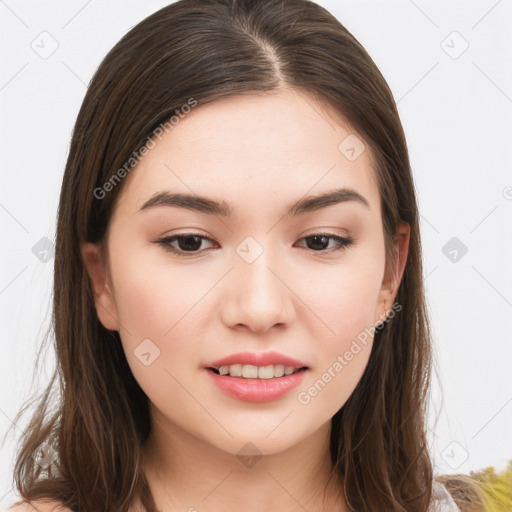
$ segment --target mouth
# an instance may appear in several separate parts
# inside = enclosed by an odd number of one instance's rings
[[[298,367],[279,364],[262,366],[235,363],[228,365],[205,367],[205,371],[215,386],[225,394],[235,399],[247,402],[266,403],[274,401],[284,397],[303,382],[309,367],[305,366]]]
[[[303,372],[309,369],[307,366],[299,367],[280,365],[273,365],[261,366],[236,364],[213,367],[207,367],[207,369],[217,375],[222,376],[243,379],[251,379],[266,380],[277,379],[295,374],[299,372]]]

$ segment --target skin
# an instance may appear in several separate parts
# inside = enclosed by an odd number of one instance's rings
[[[284,88],[279,93],[236,96],[195,108],[158,142],[126,178],[106,235],[108,259],[102,260],[98,245],[84,243],[81,248],[94,291],[98,318],[107,329],[119,331],[130,368],[151,402],[152,432],[144,451],[146,474],[159,510],[236,511],[261,512],[271,510],[302,511],[347,510],[344,500],[334,500],[340,484],[330,486],[323,502],[322,494],[331,466],[328,451],[331,419],[353,392],[367,364],[373,339],[307,404],[299,403],[298,394],[309,389],[350,347],[359,334],[382,320],[394,301],[407,258],[410,226],[401,223],[396,244],[400,256],[389,275],[385,273],[385,250],[379,195],[369,148],[351,162],[337,147],[353,130],[339,115],[335,118],[307,92]],[[203,365],[216,359],[241,351],[261,352],[276,351],[305,362],[309,368],[301,385],[280,399],[269,403],[249,403],[229,397],[212,385]],[[199,194],[230,202],[237,215],[226,219],[176,207],[162,206],[139,211],[144,202],[162,190]],[[352,200],[293,218],[281,219],[286,206],[303,196],[317,194],[342,186],[354,188],[369,201],[370,209]],[[153,242],[161,238],[190,231],[208,237],[196,252],[179,257]],[[356,237],[354,244],[338,251],[333,239],[323,251],[303,238],[317,232]],[[252,264],[241,258],[235,249],[250,235],[264,250]],[[149,366],[143,365],[133,351],[147,338],[161,351]],[[249,468],[236,453],[250,441],[263,456]]]

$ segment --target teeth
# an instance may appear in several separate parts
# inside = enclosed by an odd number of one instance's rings
[[[257,366],[249,365],[243,365],[242,368],[242,377],[247,378],[258,378],[258,368]]]
[[[234,377],[268,379],[280,377],[284,375],[290,375],[299,370],[291,366],[277,365],[270,365],[261,367],[250,365],[235,364],[228,366],[222,366],[217,369],[220,375],[228,375]]]

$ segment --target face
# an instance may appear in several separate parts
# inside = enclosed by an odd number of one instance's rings
[[[233,455],[251,441],[261,453],[275,453],[294,445],[325,426],[351,395],[367,364],[373,341],[373,329],[392,305],[405,262],[408,239],[407,225],[401,227],[399,248],[402,253],[395,280],[385,274],[385,251],[379,195],[371,153],[360,137],[339,116],[335,119],[308,93],[287,90],[278,94],[239,96],[196,107],[159,140],[125,179],[107,234],[108,263],[100,258],[97,245],[85,244],[81,248],[93,284],[98,317],[106,328],[118,330],[132,373],[151,401],[153,413],[163,421]],[[238,361],[248,366],[245,375],[251,376],[255,366],[275,366],[261,371],[258,381],[236,376]],[[306,201],[340,189],[347,189],[326,203]],[[307,367],[292,375],[280,377],[281,366]],[[212,366],[228,366],[229,376],[215,375]],[[218,360],[240,353],[233,360],[214,365]],[[179,198],[178,194],[192,195],[193,201]],[[270,354],[270,359],[250,358]],[[285,420],[293,411],[293,421]]]

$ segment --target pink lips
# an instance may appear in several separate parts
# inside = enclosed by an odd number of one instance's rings
[[[223,392],[232,397],[243,401],[259,403],[270,402],[283,396],[299,385],[302,381],[307,370],[301,370],[291,375],[270,379],[249,379],[238,377],[222,376],[215,373],[211,370],[205,370],[213,381]]]
[[[248,352],[243,353],[237,353],[215,361],[214,361],[204,366],[207,368],[217,368],[221,366],[227,366],[236,364],[260,366],[279,365],[290,366],[297,368],[308,367],[305,363],[276,352],[270,352],[259,354]]]
[[[232,355],[212,362],[205,366],[207,373],[220,390],[232,397],[243,401],[259,403],[271,402],[283,396],[299,385],[303,380],[308,367],[302,362],[275,352],[271,352],[260,354],[246,352]],[[300,370],[291,375],[285,375],[281,377],[269,379],[263,379],[223,376],[216,373],[211,369],[223,366],[229,366],[236,364],[260,366],[277,365],[290,366]]]

